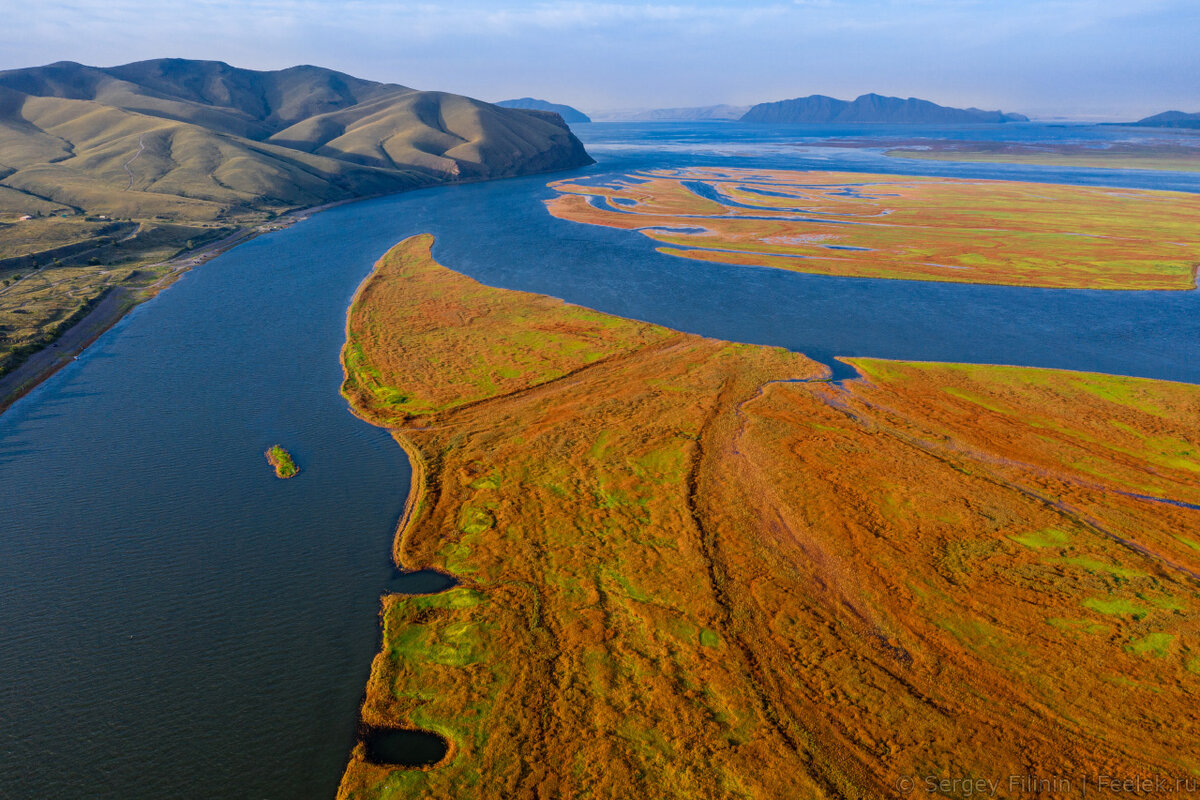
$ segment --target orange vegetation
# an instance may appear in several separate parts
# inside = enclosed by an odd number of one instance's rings
[[[1192,146],[1121,143],[1101,148],[1081,144],[1033,145],[993,142],[945,142],[933,140],[915,140],[907,143],[901,143],[886,152],[888,156],[913,159],[986,163],[1010,163],[1038,166],[1110,169],[1128,169],[1200,172],[1200,148]],[[878,147],[878,140],[858,140],[839,144],[846,146]]]
[[[428,236],[406,240],[380,261],[349,312],[344,392],[360,415],[392,429],[419,473],[394,551],[400,565],[451,571],[463,583],[439,595],[383,598],[383,647],[373,664],[362,712],[367,725],[437,730],[451,743],[443,763],[420,770],[371,763],[360,744],[346,769],[339,798],[749,798],[894,797],[902,780],[953,779],[1039,776],[1080,781],[1098,776],[1200,775],[1200,631],[1200,386],[1046,370],[855,360],[863,379],[833,385],[824,367],[787,350],[717,341],[603,315],[539,296],[488,288],[432,262]]]
[[[549,184],[561,194],[546,202],[551,214],[567,220],[639,231],[662,245],[660,252],[692,259],[832,275],[1064,288],[1181,290],[1194,287],[1200,247],[1193,220],[1200,219],[1200,197],[1183,193],[982,180],[773,170],[693,168],[680,170],[648,170],[601,185],[585,185],[568,179]],[[696,184],[721,202],[693,192]]]

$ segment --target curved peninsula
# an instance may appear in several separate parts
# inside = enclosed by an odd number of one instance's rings
[[[852,360],[861,377],[836,384],[822,365],[787,350],[719,341],[605,315],[539,295],[489,288],[433,262],[428,235],[395,246],[361,286],[348,315],[344,393],[358,415],[389,429],[411,455],[417,476],[393,554],[402,568],[437,568],[461,580],[440,595],[383,597],[381,651],[374,660],[361,714],[368,729],[422,729],[445,737],[449,750],[439,763],[413,769],[380,762],[360,743],[345,772],[339,798],[779,798],[892,797],[905,779],[1133,775],[1194,776],[1200,768],[1200,703],[1200,481],[1200,386],[1042,369]]]

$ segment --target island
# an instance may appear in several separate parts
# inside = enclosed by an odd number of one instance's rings
[[[853,102],[822,95],[816,95],[753,105],[739,120],[750,123],[795,124],[852,124],[869,123],[942,125],[951,124],[988,124],[1029,121],[1025,115],[995,111],[984,111],[976,108],[962,109],[942,106],[923,99],[891,97],[870,93],[859,96]]]
[[[270,447],[265,454],[268,463],[273,467],[278,478],[287,479],[294,477],[299,471],[290,453],[283,447],[277,444]]]
[[[1130,124],[1142,127],[1158,127],[1171,128],[1200,129],[1200,112],[1190,113],[1174,110],[1147,117]]]
[[[343,392],[356,414],[389,430],[410,456],[415,477],[392,553],[401,569],[440,569],[460,582],[441,594],[383,596],[381,650],[373,662],[362,708],[363,731],[426,731],[446,743],[417,768],[383,761],[363,742],[354,749],[338,798],[782,798],[891,797],[914,776],[1162,775],[1173,781],[1198,773],[1200,642],[1194,623],[1200,599],[1200,386],[1047,369],[846,359],[859,377],[835,382],[826,366],[784,349],[720,341],[598,313],[548,297],[484,286],[433,261],[431,236],[417,236],[387,252],[357,292],[347,317]]]
[[[0,73],[0,409],[66,360],[43,358],[16,376],[4,377],[78,324],[86,327],[58,350],[85,346],[130,307],[154,295],[181,272],[250,237],[285,226],[305,213],[339,202],[434,185],[506,177],[580,166],[592,161],[565,123],[555,115],[500,107],[467,97],[370,81],[311,65],[268,71],[240,69],[221,62],[159,59],[104,68],[66,62]]]
[[[562,219],[638,232],[660,244],[659,252],[695,260],[839,276],[1076,289],[1151,290],[1187,290],[1195,288],[1200,242],[1193,220],[1200,219],[1200,197],[1189,193],[987,180],[811,171],[689,168],[644,170],[597,181],[562,180],[549,185],[559,193],[545,203],[551,214]]]

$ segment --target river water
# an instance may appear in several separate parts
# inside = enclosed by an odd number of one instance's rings
[[[388,556],[410,477],[403,453],[387,434],[352,417],[338,393],[345,306],[378,255],[404,236],[433,231],[438,259],[489,284],[546,293],[601,310],[727,339],[786,346],[828,361],[839,355],[1013,363],[1091,370],[1200,382],[1200,293],[1070,291],[831,278],[670,258],[641,235],[552,219],[542,207],[547,176],[416,192],[340,207],[235,249],[183,277],[173,288],[138,308],[75,361],[0,417],[0,797],[56,798],[202,797],[330,798],[354,738],[358,703],[377,643],[378,596],[394,578]],[[577,129],[599,162],[578,175],[694,165],[762,166],[955,175],[1200,191],[1200,175],[943,164],[887,159],[881,152],[889,137],[996,138],[1103,142],[1173,133],[1037,125],[922,131],[905,128],[781,128],[709,123],[701,125],[592,124]],[[291,449],[303,471],[290,482],[275,479],[262,454],[274,442]],[[875,149],[815,148],[825,137],[878,137]]]

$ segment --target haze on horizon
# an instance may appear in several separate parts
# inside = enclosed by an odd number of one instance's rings
[[[1193,0],[880,0],[792,0],[788,2],[697,0],[640,3],[611,0],[394,3],[387,0],[191,0],[187,5],[161,0],[0,0],[7,21],[0,32],[0,70],[68,60],[104,66],[160,57],[211,59],[253,69],[275,69],[305,63],[337,69],[366,78],[461,93],[491,101],[529,95],[576,106],[585,111],[758,102],[819,93],[849,99],[866,92],[920,97],[944,104],[1021,112],[1040,118],[1129,120],[1170,109],[1200,112],[1200,19]]]

